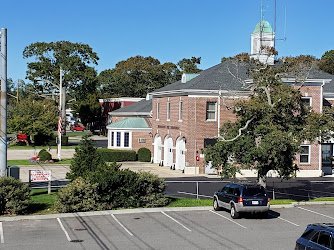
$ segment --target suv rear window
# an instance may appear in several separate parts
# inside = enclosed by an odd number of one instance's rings
[[[245,187],[243,190],[243,196],[254,196],[265,195],[265,191],[263,187]]]
[[[302,235],[301,237],[309,240],[311,238],[312,234],[314,231],[314,229],[306,229],[306,230]]]

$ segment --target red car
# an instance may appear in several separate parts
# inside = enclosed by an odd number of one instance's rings
[[[77,126],[72,126],[71,125],[70,130],[74,132],[77,131],[85,131],[86,127],[79,125],[75,125]]]

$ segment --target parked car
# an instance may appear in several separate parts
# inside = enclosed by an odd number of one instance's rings
[[[270,207],[270,199],[267,194],[265,190],[262,186],[258,185],[227,184],[224,188],[214,193],[213,202],[213,207],[216,211],[222,208],[229,210],[232,218],[235,219],[239,218],[240,213],[260,213],[263,218],[267,218]]]
[[[334,223],[318,223],[316,224],[309,224],[306,229],[304,233],[301,236],[296,242],[296,245],[295,250],[306,249],[322,250],[325,249],[334,249]]]
[[[86,127],[82,126],[78,124],[79,125],[72,126],[71,125],[70,130],[74,132],[77,131],[85,131]]]

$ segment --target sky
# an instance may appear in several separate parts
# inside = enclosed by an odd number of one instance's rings
[[[250,35],[261,18],[261,0],[104,0],[65,0],[50,1],[46,0],[20,0],[10,1],[2,1],[0,9],[0,28],[7,28],[7,76],[15,81],[19,79],[25,80],[28,60],[23,58],[22,53],[25,47],[36,42],[52,42],[65,40],[87,44],[97,53],[100,59],[95,67],[99,73],[104,70],[114,68],[117,63],[137,55],[154,57],[162,63],[169,62],[175,63],[184,58],[198,57],[202,58],[199,68],[206,69],[220,63],[221,58],[232,56],[244,52],[250,53]],[[286,40],[277,40],[276,45],[280,57],[286,56],[311,55],[320,58],[326,51],[334,49],[334,22],[332,17],[334,6],[334,0],[276,0],[276,38],[283,39],[286,33]],[[274,29],[274,0],[263,0],[263,15],[265,20],[269,21]]]

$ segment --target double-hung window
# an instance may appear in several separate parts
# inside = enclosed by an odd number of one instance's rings
[[[300,158],[299,161],[300,163],[309,164],[310,162],[310,145],[303,145],[301,146],[302,150],[299,155],[300,155],[299,158]]]
[[[170,118],[170,103],[168,100],[167,105],[167,119],[169,122]]]
[[[182,121],[183,111],[183,103],[181,100],[179,103],[179,121]]]
[[[216,102],[207,102],[206,109],[206,120],[213,121],[217,120],[216,119]]]
[[[156,104],[156,111],[157,115],[156,116],[156,120],[160,120],[159,119],[160,105],[158,101]]]

